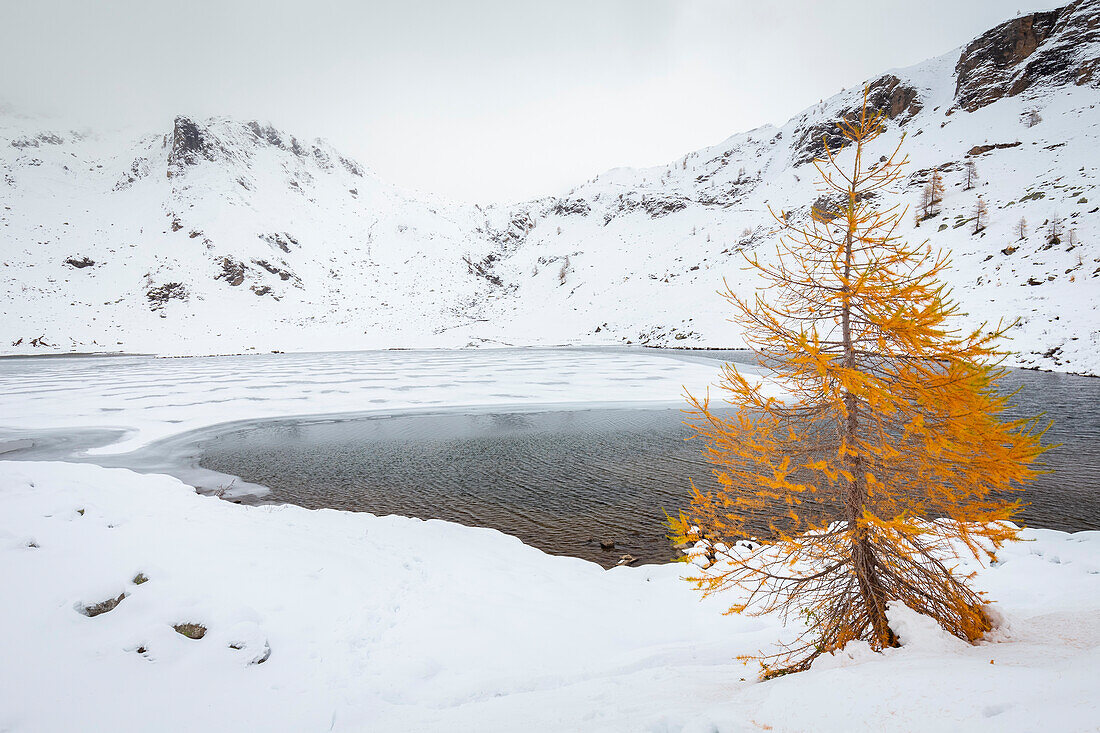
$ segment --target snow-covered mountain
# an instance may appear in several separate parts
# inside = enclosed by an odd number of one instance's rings
[[[179,116],[169,132],[136,139],[36,128],[32,122],[8,118],[0,122],[5,188],[2,214],[4,311],[2,334],[5,350],[52,346],[63,350],[230,351],[254,346],[351,345],[414,338],[426,324],[442,324],[450,311],[483,296],[487,286],[475,277],[439,277],[466,270],[462,257],[472,240],[469,216],[409,199],[324,142],[302,140],[261,123],[214,119],[198,122]]]
[[[760,127],[657,168],[612,170],[561,195],[519,204],[468,207],[422,200],[389,186],[321,140],[308,141],[258,122],[178,117],[171,129],[137,138],[56,129],[0,112],[0,165],[4,180],[0,205],[0,350],[11,353],[116,350],[175,353],[486,344],[615,343],[690,346],[737,346],[743,341],[716,292],[725,280],[742,293],[756,286],[740,255],[749,248],[767,253],[777,233],[767,207],[806,217],[819,195],[811,162],[838,118],[850,113],[862,100],[863,84],[813,106],[781,126]],[[908,235],[954,251],[951,286],[972,321],[1020,318],[1013,332],[1018,364],[1081,372],[1100,373],[1100,0],[1080,0],[1057,10],[1022,16],[996,27],[958,51],[868,81],[871,103],[889,117],[888,132],[875,145],[891,150],[903,133],[911,166],[897,201],[915,206],[933,168],[943,175],[947,191],[937,213],[919,224],[907,217]],[[976,234],[973,217],[980,196],[988,208],[988,225]],[[969,161],[978,175],[967,187]]]

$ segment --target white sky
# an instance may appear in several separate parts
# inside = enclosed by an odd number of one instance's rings
[[[0,0],[0,100],[26,112],[58,114],[95,125],[131,123],[150,129],[168,128],[175,114],[265,119],[303,138],[324,137],[392,183],[467,201],[513,200],[556,193],[612,167],[656,165],[766,122],[781,122],[818,100],[894,67],[910,65],[960,46],[990,27],[1032,7],[1005,0],[784,0],[486,0],[482,2],[446,0],[302,0],[242,2],[231,0]]]

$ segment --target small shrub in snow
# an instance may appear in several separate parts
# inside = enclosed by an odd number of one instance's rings
[[[205,636],[207,629],[201,624],[188,622],[174,625],[173,628],[176,632],[188,638],[196,640],[201,639]]]

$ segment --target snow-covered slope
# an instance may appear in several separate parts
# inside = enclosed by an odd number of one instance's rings
[[[868,81],[870,102],[890,118],[887,132],[872,151],[889,153],[904,132],[910,162],[907,186],[895,198],[915,208],[933,167],[943,174],[947,194],[938,214],[917,228],[913,216],[906,219],[907,235],[954,251],[951,286],[973,321],[1021,318],[1014,340],[1023,364],[1096,373],[1100,367],[1100,190],[1100,90],[1100,2],[1072,4],[1059,13],[1043,37],[1030,16],[1005,23],[960,51]],[[537,320],[558,337],[608,333],[633,342],[690,345],[741,345],[724,302],[711,294],[726,280],[743,295],[755,284],[742,269],[744,249],[772,250],[775,226],[768,207],[805,217],[820,195],[811,159],[823,152],[822,134],[836,147],[835,120],[859,107],[863,87],[851,89],[808,109],[780,127],[762,127],[651,170],[614,170],[570,191],[565,197],[535,202],[524,210],[536,223],[519,251],[493,270],[518,290],[486,304],[486,319],[499,326],[503,341],[520,337],[522,325]],[[989,207],[988,226],[977,235],[971,220],[979,195]],[[973,161],[979,178],[971,190],[965,189],[966,161]],[[1013,90],[1014,94],[994,99],[973,89]],[[1022,240],[1015,230],[1022,216],[1030,225]],[[1058,218],[1059,242],[1052,244],[1049,227]],[[1010,63],[1031,44],[1036,50]]]
[[[4,177],[0,227],[0,349],[7,352],[117,350],[186,353],[506,343],[640,343],[693,346],[737,346],[743,341],[717,291],[725,280],[742,293],[756,285],[739,254],[748,248],[767,253],[776,235],[768,207],[805,217],[818,197],[812,160],[837,118],[851,112],[862,96],[862,85],[823,101],[780,126],[758,128],[654,169],[614,169],[559,196],[516,205],[461,207],[415,199],[383,183],[322,141],[307,142],[259,123],[177,118],[171,129],[137,139],[58,132],[10,115],[0,116],[0,164]],[[961,50],[869,81],[871,102],[889,116],[888,132],[877,144],[885,151],[905,132],[910,174],[896,200],[915,206],[933,167],[943,173],[947,191],[939,212],[906,234],[955,252],[950,282],[971,321],[1020,318],[1013,332],[1018,365],[1100,373],[1100,191],[1100,0],[1080,0],[1058,10],[1023,16],[992,29]],[[990,209],[986,228],[975,234],[972,217],[979,195]],[[968,160],[980,177],[966,188]]]
[[[698,599],[678,564],[603,569],[580,559],[550,556],[496,531],[436,521],[284,506],[246,507],[200,495],[173,478],[84,465],[0,461],[0,584],[11,593],[0,611],[0,730],[11,731],[517,731],[538,732],[841,731],[1094,731],[1100,710],[1096,652],[1100,641],[1100,533],[1026,530],[988,566],[965,562],[977,588],[990,594],[998,627],[977,645],[966,645],[901,605],[887,614],[903,645],[875,655],[861,642],[818,660],[811,670],[760,684],[757,665],[736,658],[770,651],[799,631],[799,619],[721,614],[735,598]]]
[[[3,239],[4,345],[20,349],[36,339],[63,350],[134,350],[245,349],[255,340],[300,347],[326,337],[332,347],[345,338],[354,343],[379,334],[394,343],[428,323],[444,325],[451,310],[477,297],[486,285],[475,277],[439,277],[441,272],[461,274],[470,223],[401,194],[322,141],[303,141],[261,123],[214,119],[199,123],[179,116],[170,132],[133,139],[36,129],[28,120],[0,119],[4,177]]]

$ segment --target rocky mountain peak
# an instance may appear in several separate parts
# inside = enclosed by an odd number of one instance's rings
[[[215,161],[215,147],[212,140],[205,134],[205,130],[188,117],[176,116],[173,129],[169,142],[168,169],[167,174],[169,178],[181,172],[185,167],[195,165],[201,158],[210,161]]]
[[[260,150],[272,150],[288,156],[288,160],[312,164],[325,171],[332,170],[337,164],[353,176],[363,177],[365,172],[362,166],[352,159],[342,156],[329,145],[320,139],[306,142],[267,123],[256,121],[241,122],[225,118],[213,118],[199,122],[185,116],[176,116],[173,130],[167,141],[168,153],[168,178],[180,174],[187,168],[204,161],[232,160],[245,165]]]

